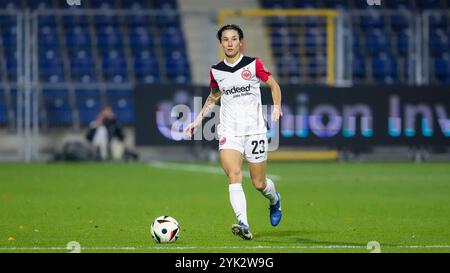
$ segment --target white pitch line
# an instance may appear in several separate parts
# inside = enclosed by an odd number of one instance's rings
[[[81,247],[80,250],[185,250],[192,249],[190,250],[201,249],[220,249],[227,250],[236,249],[240,250],[245,249],[251,250],[264,249],[312,249],[310,250],[319,249],[367,249],[366,246],[342,245],[329,245],[327,246],[315,245],[313,246],[207,246],[203,247],[199,246],[183,246],[149,247]],[[450,245],[399,245],[397,246],[381,246],[381,249],[405,248],[410,249],[450,249]],[[9,247],[11,248],[0,247],[0,251],[23,250],[72,250],[65,247]]]
[[[173,163],[157,161],[152,161],[148,164],[152,167],[163,169],[178,170],[193,172],[207,173],[216,174],[224,174],[224,172],[222,168],[211,166],[199,165],[184,163],[186,164],[177,163]],[[273,174],[268,174],[268,177],[275,180],[279,180],[281,178],[279,175]],[[249,171],[243,171],[243,176],[249,178],[250,178],[250,174]]]

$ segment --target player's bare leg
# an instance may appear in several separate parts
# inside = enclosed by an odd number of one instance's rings
[[[246,200],[244,192],[242,186],[242,168],[243,158],[242,154],[238,151],[230,149],[223,149],[219,151],[219,154],[222,166],[228,178],[229,186],[230,202],[238,220],[238,224],[234,224],[232,227],[232,233],[242,238],[250,241],[253,237],[249,229],[247,217],[246,204]]]
[[[241,153],[239,151],[231,149],[223,149],[219,151],[219,155],[222,167],[224,169],[226,176],[227,174],[229,184],[242,183],[242,169],[243,157]]]
[[[282,216],[281,209],[281,205],[280,194],[276,191],[274,183],[271,179],[266,177],[266,170],[267,166],[266,161],[259,163],[249,163],[249,169],[251,177],[252,183],[256,189],[260,191],[270,202],[269,208],[270,210],[270,219],[272,226],[277,226],[281,220]]]

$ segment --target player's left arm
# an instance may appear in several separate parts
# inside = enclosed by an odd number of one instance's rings
[[[281,107],[281,90],[279,85],[276,81],[272,76],[272,73],[267,69],[259,58],[256,58],[255,66],[256,72],[256,77],[258,78],[269,86],[271,90],[272,94],[274,109],[272,113],[272,121],[274,122],[278,121],[281,116],[283,115]]]
[[[281,89],[279,85],[276,81],[272,76],[269,76],[266,82],[265,83],[269,86],[271,90],[274,108],[273,112],[272,113],[272,121],[274,122],[278,121],[281,116],[283,116],[281,105]]]

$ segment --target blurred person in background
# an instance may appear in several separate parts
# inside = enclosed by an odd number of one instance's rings
[[[110,159],[117,160],[121,160],[123,157],[125,149],[124,140],[125,138],[122,127],[110,106],[104,106],[96,119],[90,123],[88,131],[85,138],[91,143],[95,158],[98,160],[106,160]]]

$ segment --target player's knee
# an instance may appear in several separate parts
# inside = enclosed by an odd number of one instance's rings
[[[264,178],[252,178],[252,182],[254,186],[257,190],[262,191],[266,188],[266,179]]]
[[[229,170],[228,169],[227,175],[230,179],[232,181],[240,181],[242,174],[242,172],[240,168],[234,168]]]

